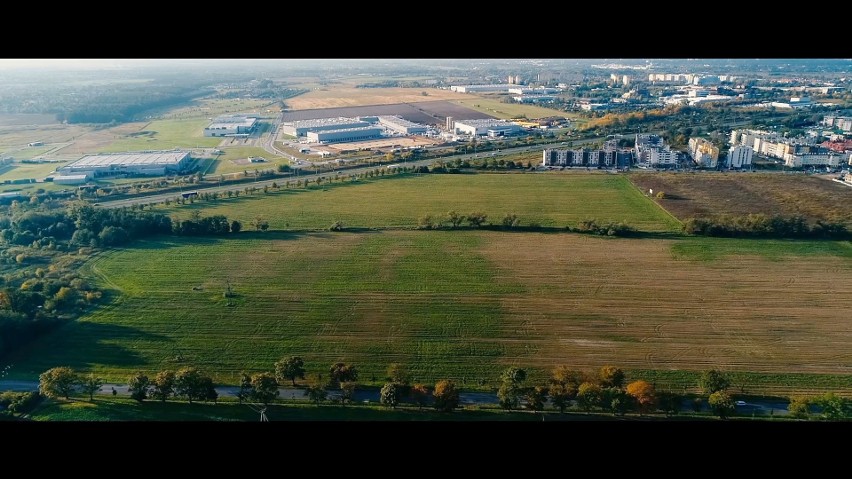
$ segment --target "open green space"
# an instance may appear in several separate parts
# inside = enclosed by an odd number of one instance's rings
[[[180,218],[188,217],[196,208],[206,215],[220,214],[247,223],[260,216],[268,221],[271,229],[325,229],[337,220],[349,227],[377,228],[392,227],[415,227],[422,216],[430,214],[438,218],[453,210],[463,214],[481,211],[488,215],[488,221],[498,225],[505,214],[517,214],[523,226],[532,223],[554,227],[576,226],[579,221],[592,218],[602,222],[621,221],[643,231],[677,231],[680,227],[677,221],[644,196],[623,176],[599,174],[555,174],[530,174],[426,175],[369,179],[352,185],[350,181],[329,183],[307,189],[294,187],[296,179],[291,179],[291,188],[222,199],[212,202],[199,201],[191,205],[161,207],[157,209]]]
[[[98,153],[104,153],[153,150],[166,150],[176,148],[216,147],[221,142],[221,138],[204,137],[203,129],[211,122],[205,118],[194,120],[169,119],[151,121],[140,133],[130,135],[118,136],[106,147],[99,148]]]
[[[579,115],[563,111],[529,104],[513,103],[504,103],[497,99],[479,96],[475,96],[470,99],[458,100],[454,100],[453,102],[500,119],[509,119],[523,117],[533,119],[553,116],[564,117],[573,120]]]

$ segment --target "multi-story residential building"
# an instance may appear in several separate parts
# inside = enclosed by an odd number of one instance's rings
[[[634,151],[635,161],[640,165],[651,167],[673,167],[678,164],[680,157],[677,151],[672,151],[661,136],[650,134],[637,134],[635,142]]]
[[[728,158],[727,163],[729,169],[736,169],[747,168],[751,166],[753,154],[754,150],[750,147],[743,145],[737,145],[730,148],[727,157]]]
[[[712,168],[716,168],[718,163],[719,149],[707,140],[699,138],[691,138],[688,143],[689,149],[688,151],[690,156],[696,164],[701,167]]]

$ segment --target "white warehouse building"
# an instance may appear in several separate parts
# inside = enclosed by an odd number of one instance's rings
[[[425,134],[427,130],[427,127],[404,119],[398,116],[379,116],[378,119],[379,124],[389,129],[405,134]]]
[[[306,137],[309,141],[316,143],[346,142],[380,138],[384,130],[379,127],[360,127],[358,128],[344,128],[331,130],[311,131],[307,132]]]
[[[171,151],[158,151],[131,153],[88,155],[57,170],[60,176],[73,176],[84,175],[90,178],[105,176],[130,175],[159,176],[174,173],[180,173],[185,171],[191,163],[190,151],[169,150]]]
[[[505,136],[523,131],[522,127],[514,123],[505,120],[489,119],[480,119],[478,120],[455,120],[454,127],[457,132],[474,136]]]
[[[281,126],[281,132],[294,137],[305,137],[310,132],[314,132],[360,128],[372,126],[370,122],[344,117],[337,117],[335,118],[326,118],[320,119],[302,120],[285,123]]]
[[[224,115],[215,118],[209,126],[205,127],[203,132],[205,137],[220,137],[242,135],[248,135],[254,130],[257,124],[257,118],[250,117],[242,115]]]

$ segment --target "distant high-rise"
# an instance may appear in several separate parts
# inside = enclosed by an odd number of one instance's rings
[[[454,131],[454,121],[453,117],[449,116],[446,119],[446,129],[449,131]]]

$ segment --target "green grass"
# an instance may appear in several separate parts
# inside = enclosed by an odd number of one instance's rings
[[[219,214],[242,221],[246,225],[258,215],[264,217],[273,229],[325,229],[337,220],[350,227],[415,227],[422,216],[429,213],[438,218],[453,210],[465,215],[478,210],[487,214],[490,222],[499,224],[505,214],[517,214],[523,226],[535,221],[543,226],[559,227],[576,226],[579,221],[594,218],[600,222],[621,221],[643,231],[677,231],[680,227],[677,221],[636,190],[625,177],[618,174],[540,174],[427,175],[402,177],[389,177],[352,184],[348,181],[318,188],[314,186],[307,190],[294,188],[220,200],[214,203],[197,202],[192,205],[161,207],[157,209],[179,218],[188,217],[192,210],[198,209],[205,215]]]
[[[770,239],[718,238],[702,237],[689,237],[674,243],[671,248],[672,253],[675,258],[701,261],[717,261],[734,256],[750,255],[759,256],[770,260],[777,261],[787,257],[812,256],[834,256],[847,259],[852,259],[852,244],[848,241],[781,240]]]
[[[493,268],[474,250],[478,238],[472,234],[397,232],[393,234],[277,235],[274,242],[249,239],[227,240],[191,239],[138,242],[132,249],[104,254],[90,265],[93,274],[102,274],[104,284],[122,293],[116,301],[44,338],[22,357],[15,371],[33,376],[57,363],[94,370],[112,380],[123,381],[136,369],[157,370],[184,366],[176,357],[215,373],[217,380],[232,384],[241,370],[268,370],[277,359],[294,353],[304,356],[314,372],[321,373],[336,360],[352,361],[360,365],[362,377],[368,382],[382,379],[388,358],[405,358],[414,376],[433,382],[438,377],[484,376],[504,351],[494,337],[499,335],[501,316],[495,295],[505,292],[523,293],[522,287],[508,283],[494,287]],[[221,296],[229,280],[237,295],[232,306]],[[422,259],[436,254],[434,263]],[[461,287],[467,294],[454,294]]]
[[[69,162],[57,162],[33,164],[29,164],[14,162],[13,164],[0,166],[0,183],[6,180],[26,179],[29,178],[41,180],[59,168],[66,165]]]
[[[510,119],[525,116],[531,119],[554,116],[565,117],[573,120],[577,116],[563,111],[529,104],[513,103],[505,103],[496,99],[481,97],[474,97],[470,99],[458,100],[453,100],[453,102],[500,119]]]
[[[211,122],[205,118],[196,120],[183,120],[175,119],[151,121],[143,130],[153,132],[149,135],[129,136],[117,138],[107,146],[99,149],[97,153],[106,153],[151,150],[166,150],[176,148],[214,147],[221,143],[221,138],[203,137],[203,129]]]

